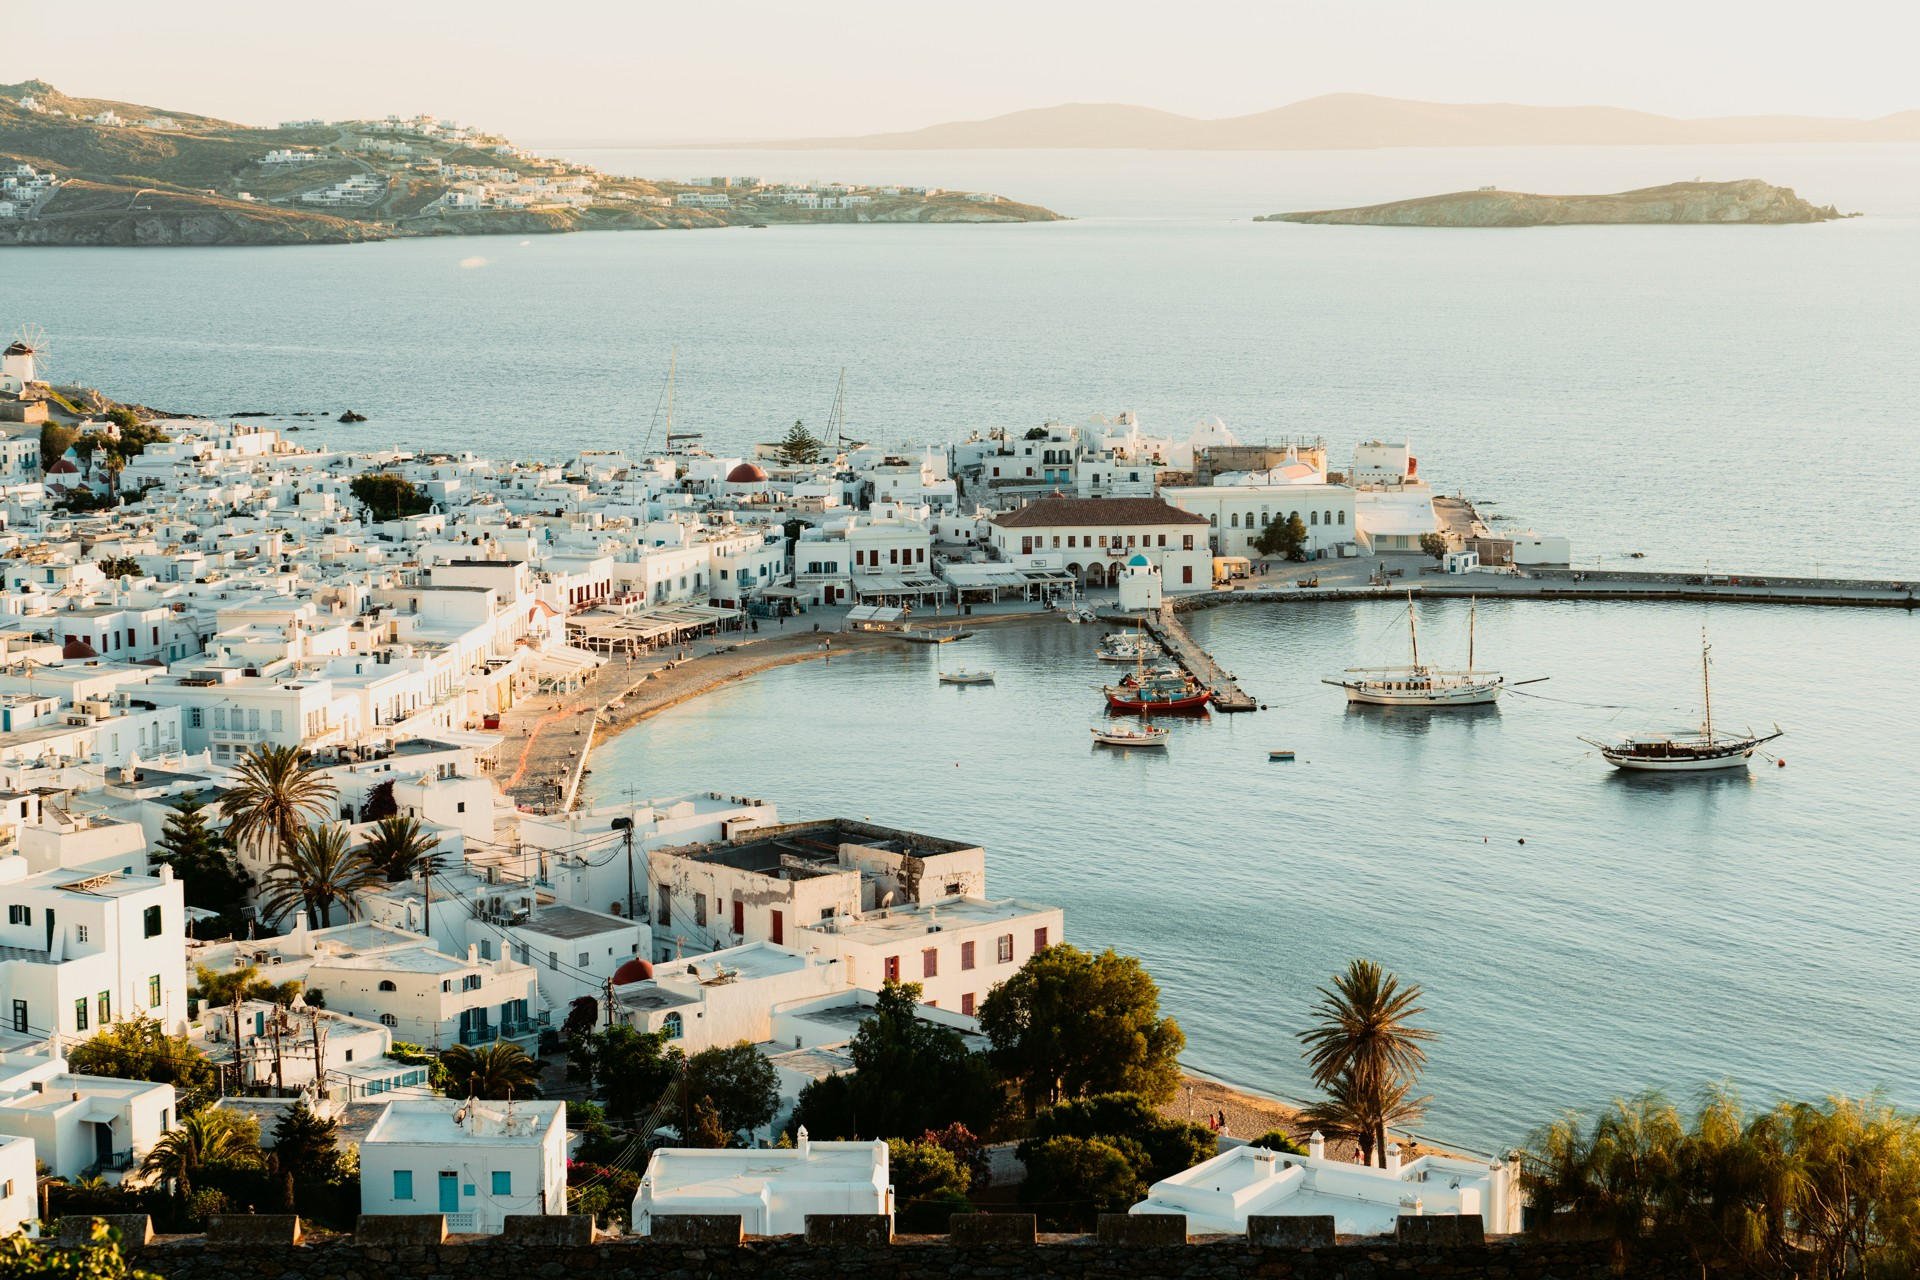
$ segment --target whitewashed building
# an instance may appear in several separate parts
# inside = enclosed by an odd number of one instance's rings
[[[891,1215],[894,1208],[886,1142],[812,1142],[803,1127],[792,1149],[736,1150],[661,1148],[652,1155],[633,1202],[631,1222],[635,1234],[650,1235],[657,1218],[679,1214],[739,1214],[743,1232],[752,1235],[801,1234],[808,1214]]]
[[[503,1102],[422,1098],[392,1100],[360,1145],[361,1212],[366,1215],[443,1214],[450,1233],[499,1234],[508,1215],[565,1215],[568,1142],[564,1102]]]

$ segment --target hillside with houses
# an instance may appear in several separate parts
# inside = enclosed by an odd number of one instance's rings
[[[334,121],[305,119],[258,127],[122,102],[69,97],[41,80],[0,86],[0,245],[118,246],[337,243],[415,236],[743,226],[822,222],[1014,222],[1054,220],[1058,214],[992,194],[905,185],[764,181],[751,175],[647,179],[605,173],[588,165],[536,155],[495,133],[426,116]]]

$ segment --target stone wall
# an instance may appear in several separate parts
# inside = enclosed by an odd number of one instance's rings
[[[1159,1246],[1100,1243],[1085,1238],[1044,1240],[1040,1243],[956,1245],[944,1237],[899,1239],[895,1244],[809,1244],[798,1238],[750,1239],[736,1246],[654,1242],[628,1238],[594,1245],[562,1247],[470,1238],[445,1244],[381,1246],[312,1237],[303,1245],[211,1244],[201,1237],[164,1238],[149,1248],[130,1250],[136,1265],[171,1280],[345,1280],[374,1276],[387,1280],[470,1280],[474,1274],[512,1276],[517,1280],[574,1280],[578,1277],[698,1276],[712,1280],[984,1280],[996,1277],[1045,1277],[1049,1280],[1114,1280],[1141,1275],[1176,1280],[1237,1280],[1252,1275],[1288,1280],[1456,1280],[1495,1275],[1517,1280],[1613,1280],[1617,1275],[1605,1244],[1508,1241],[1479,1246],[1403,1245],[1379,1241],[1311,1248],[1254,1247],[1238,1237]],[[1697,1280],[1699,1271],[1684,1260],[1636,1258],[1631,1273],[1640,1280]]]

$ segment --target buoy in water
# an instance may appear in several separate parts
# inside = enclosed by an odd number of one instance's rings
[[[1524,837],[1518,839],[1518,844],[1525,845],[1526,841]]]
[[[1786,767],[1786,761],[1782,758],[1776,758],[1776,766],[1782,768]]]

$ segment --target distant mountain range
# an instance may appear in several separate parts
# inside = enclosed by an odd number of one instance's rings
[[[1868,120],[1774,115],[1685,119],[1614,107],[1549,107],[1506,104],[1440,104],[1356,94],[1331,94],[1250,115],[1208,120],[1137,106],[1117,104],[1070,104],[1019,111],[983,120],[941,124],[911,131],[858,136],[774,140],[724,145],[758,149],[870,149],[893,150],[998,149],[1294,150],[1506,146],[1614,145],[1920,141],[1920,109]]]

